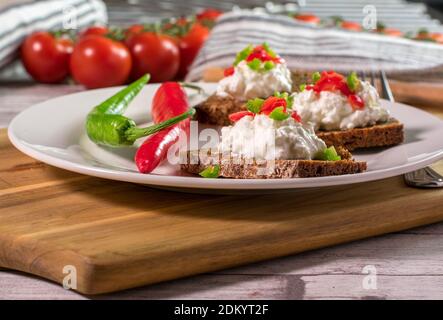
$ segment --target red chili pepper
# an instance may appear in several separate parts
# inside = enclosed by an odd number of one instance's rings
[[[182,131],[188,134],[189,130],[190,119],[187,119],[175,125],[161,131],[148,137],[137,151],[135,158],[135,162],[138,168],[141,173],[149,173],[153,171],[166,156],[168,150],[179,138]],[[165,82],[157,90],[154,96],[152,104],[152,116],[155,123],[158,123],[181,114],[189,109],[189,106],[186,94],[182,87],[177,82]]]
[[[275,96],[271,96],[265,100],[261,108],[260,113],[261,114],[269,115],[275,108],[279,107],[283,107],[283,111],[286,112],[287,103],[285,99],[276,97]]]
[[[239,121],[242,118],[246,116],[250,116],[254,117],[256,115],[252,112],[248,111],[241,111],[233,113],[228,116],[230,121],[235,122]]]
[[[154,122],[158,123],[181,114],[189,109],[189,106],[186,93],[178,82],[165,82],[158,88],[153,98],[152,103],[152,117]]]
[[[227,77],[233,75],[235,71],[234,67],[231,66],[231,67],[226,68],[224,71],[224,77]]]

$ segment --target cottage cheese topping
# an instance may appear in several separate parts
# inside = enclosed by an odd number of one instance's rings
[[[258,97],[265,98],[277,92],[290,92],[292,87],[291,73],[284,62],[276,64],[274,68],[268,71],[254,71],[248,66],[246,61],[241,61],[234,69],[234,74],[223,79],[219,83],[216,94],[222,97],[231,96],[241,101],[257,98]]]
[[[325,143],[315,135],[312,126],[304,126],[293,119],[289,118],[283,121],[276,121],[265,115],[256,115],[255,117],[247,116],[243,117],[232,126],[223,127],[221,141],[219,148],[222,153],[250,159],[262,160],[293,159],[313,159],[319,152],[323,151],[326,147]]]
[[[365,104],[364,108],[360,110],[354,110],[348,102],[347,98],[339,92],[321,91],[318,95],[312,90],[305,90],[299,93],[294,93],[294,108],[301,117],[304,122],[311,122],[314,126],[316,130],[320,129],[327,130],[344,130],[359,127],[365,127],[373,125],[379,122],[386,122],[389,118],[389,114],[388,110],[381,106],[378,94],[375,88],[365,81],[361,81],[360,89],[357,93],[362,99]]]

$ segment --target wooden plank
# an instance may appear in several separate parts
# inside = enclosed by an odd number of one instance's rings
[[[443,212],[437,208],[443,204],[443,190],[418,190],[405,187],[401,178],[393,178],[377,182],[324,189],[300,190],[290,197],[286,194],[259,196],[207,196],[161,191],[131,184],[109,181],[77,175],[41,164],[18,154],[12,147],[8,147],[4,130],[0,135],[3,161],[0,176],[9,187],[0,190],[0,265],[36,274],[60,283],[64,277],[63,266],[75,265],[78,272],[78,288],[80,292],[92,294],[119,290],[295,253],[442,220]]]
[[[234,299],[251,298],[294,297],[285,295],[286,287],[276,280],[289,276],[295,276],[302,280],[309,276],[309,290],[305,290],[302,298],[337,297],[359,298],[364,297],[410,298],[410,290],[414,288],[418,292],[417,297],[433,298],[442,296],[443,288],[432,281],[442,276],[440,251],[443,231],[443,222],[394,234],[326,249],[313,251],[293,256],[233,269],[224,270],[210,277],[216,278],[210,281],[204,275],[103,296],[102,298],[122,297],[127,298],[180,298],[228,297]],[[48,197],[62,184],[70,185],[63,192],[77,191],[82,194],[87,193],[81,189],[89,183],[72,182],[66,177],[67,172],[48,166],[43,175],[41,170],[33,167],[33,160],[16,151],[12,157],[2,158],[9,145],[6,140],[0,140],[0,192],[9,188],[8,202],[12,211],[22,195],[34,188],[33,183],[40,186],[35,192],[45,191],[44,195]],[[9,271],[0,271],[0,298],[69,299],[87,298],[66,290],[56,284]],[[81,90],[80,87],[62,86],[49,86],[37,85],[32,88],[20,85],[0,86],[1,105],[0,114],[0,125],[6,125],[13,115],[32,104],[45,100],[54,96]],[[376,265],[378,270],[391,285],[373,292],[346,291],[346,286],[340,283],[346,280],[355,285],[357,279],[360,284],[361,268],[367,263]],[[422,108],[443,117],[441,105],[427,104]],[[7,182],[1,178],[15,165],[19,165],[21,171],[8,174]],[[76,210],[75,216],[80,212],[86,212],[89,207],[76,207],[72,203],[68,210]],[[401,282],[390,281],[401,277],[408,279]],[[101,184],[96,182],[89,188],[98,188]],[[13,197],[17,187],[25,187]],[[142,187],[140,193],[152,190]],[[99,205],[93,208],[97,211],[102,210]],[[330,288],[343,288],[340,292]],[[60,211],[54,211],[54,215],[60,215]],[[233,275],[239,281],[231,281]],[[25,192],[27,185],[32,186]],[[7,197],[2,196],[0,203]],[[404,283],[409,288],[402,288]],[[342,277],[347,274],[353,277]],[[6,163],[11,158],[15,160]],[[211,286],[205,285],[209,281]],[[439,163],[438,168],[443,168]]]

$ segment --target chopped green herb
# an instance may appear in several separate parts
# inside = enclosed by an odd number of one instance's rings
[[[220,166],[218,165],[213,165],[206,168],[198,174],[201,176],[205,178],[216,178],[219,176],[220,170]]]
[[[305,90],[306,88],[306,84],[302,84],[299,86],[300,92],[301,92]]]
[[[275,63],[272,61],[267,61],[263,64],[265,65],[263,66],[266,71],[268,71],[274,68],[275,67]]]
[[[278,92],[275,92],[274,95],[276,97],[285,99],[287,106],[287,108],[292,109],[294,97],[287,92],[281,92],[283,93]]]
[[[334,146],[332,146],[330,147],[325,149],[316,156],[317,161],[318,160],[329,161],[336,161],[341,160],[341,157],[338,155]]]
[[[256,98],[255,99],[249,100],[247,103],[247,107],[248,111],[250,111],[254,113],[259,113],[264,102],[264,99]]]
[[[349,89],[353,92],[355,92],[358,88],[360,84],[360,81],[357,76],[356,72],[351,72],[347,77],[347,84]]]
[[[249,45],[241,51],[237,53],[236,58],[234,62],[234,66],[235,66],[239,63],[247,58],[253,50],[253,46],[251,45]]]
[[[281,121],[286,120],[290,116],[288,113],[284,112],[284,108],[282,107],[276,107],[269,115],[269,117],[274,120]]]
[[[251,69],[255,71],[259,71],[259,70],[261,66],[261,62],[258,58],[254,58],[253,60],[247,63],[247,64],[249,67]]]
[[[321,76],[320,72],[317,72],[313,73],[311,77],[314,84],[319,80],[320,80]]]
[[[275,52],[272,50],[267,42],[264,42],[262,45],[265,50],[268,54],[270,56],[274,58],[277,56]]]

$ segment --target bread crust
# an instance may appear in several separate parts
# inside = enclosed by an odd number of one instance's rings
[[[392,118],[387,122],[374,125],[369,127],[361,128],[356,128],[347,130],[327,131],[320,131],[316,132],[317,136],[323,140],[329,146],[342,146],[351,151],[356,149],[365,148],[390,146],[399,144],[404,141],[404,131],[403,124],[397,120]]]
[[[181,169],[189,173],[195,174],[199,173],[209,166],[216,164],[220,166],[219,176],[227,178],[242,179],[268,179],[291,178],[298,178],[317,177],[337,175],[352,174],[364,172],[367,168],[367,162],[355,161],[350,153],[344,148],[340,147],[336,150],[341,156],[343,160],[335,161],[305,160],[276,160],[272,163],[271,161],[262,161],[262,162],[236,158],[218,153],[212,153],[208,150],[200,151],[188,151],[186,154],[186,161],[181,165]]]

